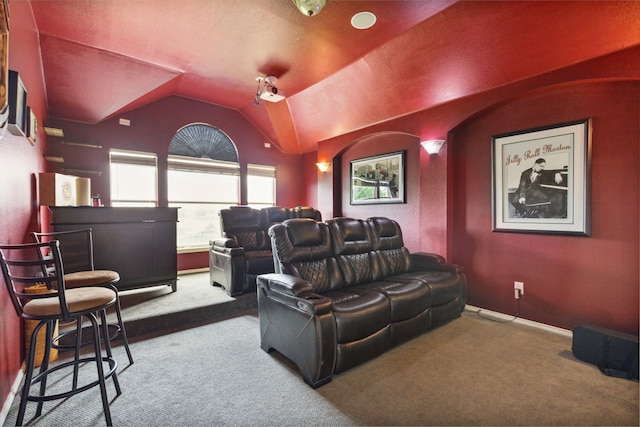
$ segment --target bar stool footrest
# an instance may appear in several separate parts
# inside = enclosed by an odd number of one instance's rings
[[[60,351],[72,350],[75,349],[75,342],[76,330],[72,329],[59,334],[58,336],[53,338],[52,347]],[[121,328],[116,324],[108,324],[109,334],[109,340],[112,341],[121,337]],[[93,340],[84,338],[91,338],[91,326],[83,326],[83,340],[80,347],[83,348],[93,344]],[[89,333],[85,335],[84,331],[89,331]]]
[[[56,400],[66,398],[82,392],[100,384],[100,380],[96,380],[80,387],[77,387],[69,391],[55,394],[42,396],[38,395],[28,395],[27,400],[36,402],[40,402]],[[89,362],[96,362],[96,357],[87,357],[63,363],[48,369],[33,377],[30,385],[23,385],[31,387],[42,380],[48,375],[56,371],[66,368],[71,367]],[[113,375],[117,368],[117,361],[112,357],[102,357],[102,362],[109,362],[109,370],[104,372],[104,379],[105,381]],[[117,394],[120,395],[121,391]],[[93,363],[91,366],[94,367]]]

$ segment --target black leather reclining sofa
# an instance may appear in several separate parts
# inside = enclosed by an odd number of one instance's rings
[[[210,241],[209,259],[211,284],[223,287],[230,296],[235,296],[256,290],[256,275],[264,273],[274,272],[274,263],[271,248],[271,240],[267,233],[268,229],[274,224],[293,218],[309,218],[314,220],[321,221],[321,212],[311,207],[298,206],[291,208],[277,206],[257,209],[246,206],[233,206],[220,211],[220,219],[222,238]]]
[[[272,242],[276,273],[259,275],[257,279],[261,348],[268,352],[274,349],[295,363],[307,383],[315,388],[331,381],[332,376],[379,355],[394,346],[460,316],[466,303],[467,293],[466,278],[459,266],[447,264],[442,256],[426,253],[411,253],[404,246],[401,229],[396,221],[381,217],[364,220],[349,218],[334,218],[323,223],[307,219],[292,219],[271,227],[269,232]]]

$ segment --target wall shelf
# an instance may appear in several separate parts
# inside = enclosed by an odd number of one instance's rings
[[[62,171],[66,173],[88,174],[96,175],[100,176],[103,172],[102,171],[94,170],[83,169],[73,168],[62,168]]]
[[[60,143],[66,145],[82,147],[91,148],[101,149],[103,148],[101,145],[84,143],[68,141],[62,140],[64,141],[60,141]]]

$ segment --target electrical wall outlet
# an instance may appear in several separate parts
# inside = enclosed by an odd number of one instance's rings
[[[520,281],[514,281],[514,295],[515,299],[520,299],[521,297],[524,293],[524,283]]]

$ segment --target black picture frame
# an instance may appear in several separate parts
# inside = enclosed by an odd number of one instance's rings
[[[9,27],[9,21],[8,0],[0,0],[0,138],[2,138],[8,126],[9,107],[8,96],[8,49]]]
[[[9,70],[9,76],[8,80],[9,86],[8,99],[9,105],[8,128],[11,133],[17,136],[26,136],[28,119],[27,114],[27,91],[17,71]]]
[[[37,132],[38,122],[35,113],[32,108],[28,106],[27,109],[26,135],[30,143],[34,146],[37,142]]]
[[[590,201],[591,131],[591,119],[582,119],[575,121],[498,135],[492,137],[492,209],[493,231],[591,236]]]
[[[405,170],[405,150],[376,156],[359,159],[351,161],[350,185],[351,205],[376,204],[406,203],[406,196],[405,185],[406,181]]]

